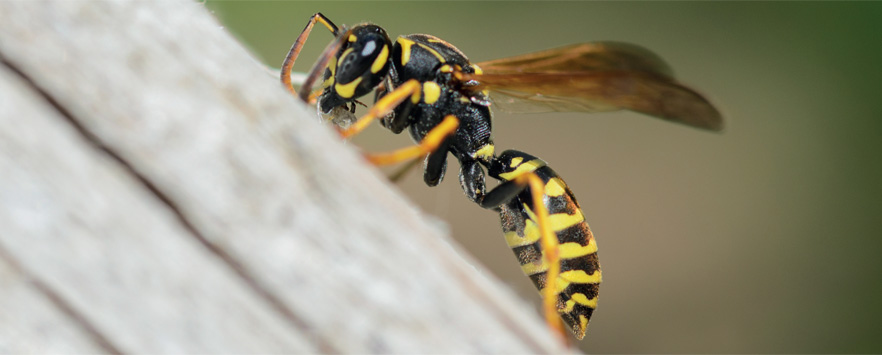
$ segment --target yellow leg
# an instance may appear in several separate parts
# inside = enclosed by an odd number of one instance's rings
[[[373,120],[391,113],[394,108],[401,104],[404,100],[414,97],[418,99],[421,92],[421,84],[415,79],[411,79],[378,100],[368,112],[354,123],[346,130],[341,132],[341,137],[347,138],[359,133],[365,129]]]
[[[459,124],[459,120],[454,115],[448,115],[441,123],[426,134],[426,135],[418,145],[400,149],[387,153],[383,153],[365,154],[368,160],[377,165],[387,165],[421,157],[436,150],[441,143],[448,137],[455,132]]]
[[[309,20],[306,26],[292,46],[283,63],[281,71],[281,80],[286,89],[293,94],[297,96],[297,92],[294,89],[291,81],[290,74],[294,64],[308,37],[312,29],[316,22],[322,23],[326,27],[336,36],[338,32],[337,27],[328,19],[320,13],[315,13]]]
[[[549,221],[549,213],[543,201],[543,194],[545,186],[541,179],[533,171],[519,176],[514,180],[520,184],[528,184],[530,188],[537,220],[537,224],[541,231],[540,241],[548,268],[546,275],[545,287],[541,290],[543,301],[543,312],[547,323],[562,339],[566,343],[566,334],[558,309],[558,296],[557,281],[560,274],[560,257],[557,237],[552,231]]]

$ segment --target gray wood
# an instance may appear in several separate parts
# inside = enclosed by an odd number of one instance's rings
[[[106,351],[141,352],[411,352],[550,353],[563,352],[531,308],[483,272],[379,174],[315,118],[313,112],[288,95],[240,45],[231,39],[197,2],[17,2],[0,2],[0,55],[7,70],[0,72],[0,241],[0,245],[25,276],[41,280],[45,286],[31,291],[58,297],[53,305]],[[1,318],[0,331],[28,325]],[[0,307],[27,307],[11,298],[0,298]]]

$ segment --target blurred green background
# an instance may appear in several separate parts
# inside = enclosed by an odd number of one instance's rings
[[[882,2],[862,2],[275,2],[207,1],[206,6],[266,65],[277,67],[311,13],[322,12],[340,25],[371,21],[385,27],[390,35],[428,32],[455,44],[475,62],[592,40],[616,40],[641,44],[666,58],[682,81],[705,93],[723,110],[727,128],[719,135],[626,112],[603,114],[496,114],[495,135],[498,150],[516,148],[542,157],[562,175],[579,198],[598,241],[604,273],[600,304],[581,348],[593,353],[853,353],[882,352],[882,214],[882,105],[878,96],[882,90]],[[426,188],[419,173],[410,174],[399,186],[428,212],[448,222],[456,239],[487,267],[526,299],[537,302],[539,298],[504,243],[496,215],[468,203],[457,184],[457,165],[452,160],[446,180],[437,188]],[[394,136],[377,125],[356,139],[356,144],[370,151],[382,151],[411,144],[407,135]],[[332,37],[318,26],[294,70],[306,71]]]

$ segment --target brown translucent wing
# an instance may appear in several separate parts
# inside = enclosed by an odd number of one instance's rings
[[[479,83],[474,89],[491,89],[494,106],[519,112],[554,111],[596,112],[626,109],[705,129],[718,130],[722,129],[722,119],[720,114],[706,98],[673,79],[670,68],[658,56],[639,46],[615,42],[598,42],[573,45],[514,57],[480,63],[483,74],[462,74],[462,80],[474,80]]]

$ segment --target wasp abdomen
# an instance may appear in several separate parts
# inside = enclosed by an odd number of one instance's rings
[[[573,330],[577,339],[584,337],[587,325],[596,306],[601,274],[600,266],[597,256],[597,246],[589,227],[573,194],[559,176],[540,159],[530,156],[511,157],[504,154],[500,158],[511,172],[499,174],[503,180],[509,180],[520,174],[532,171],[543,181],[545,187],[543,202],[549,213],[549,224],[558,240],[561,271],[556,283],[557,307],[563,319]],[[507,244],[512,248],[525,274],[530,277],[536,287],[541,291],[546,286],[546,274],[548,269],[540,239],[540,232],[534,210],[529,186],[515,198],[500,206],[501,221]]]

